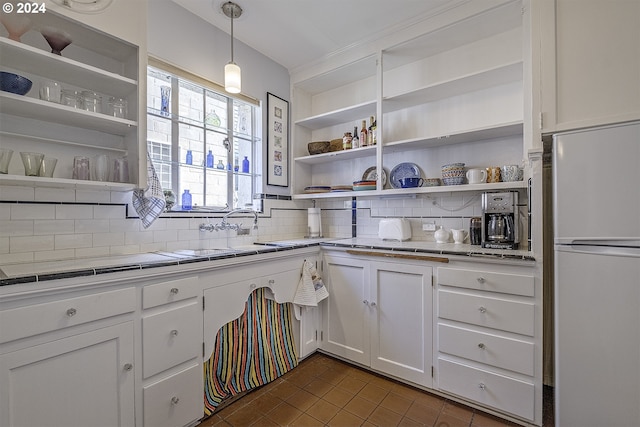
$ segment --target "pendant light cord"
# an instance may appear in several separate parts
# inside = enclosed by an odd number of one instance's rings
[[[231,14],[230,12],[231,18],[231,63],[234,63],[234,37],[233,24],[235,12],[235,4],[233,4],[232,7]]]

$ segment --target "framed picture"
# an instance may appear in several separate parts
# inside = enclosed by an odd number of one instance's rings
[[[289,109],[288,102],[270,93],[267,93],[267,124],[268,128],[267,137],[267,184],[277,186],[288,187],[289,183],[288,162],[288,133]]]

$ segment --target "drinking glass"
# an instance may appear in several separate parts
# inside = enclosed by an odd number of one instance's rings
[[[48,157],[44,157],[42,160],[38,176],[43,177],[47,177],[52,178],[57,162],[57,158]]]
[[[7,174],[8,172],[8,168],[13,152],[13,150],[8,149],[0,148],[0,174]]]
[[[61,103],[61,86],[59,82],[51,80],[47,80],[42,83],[40,88],[39,95],[41,100],[45,100],[50,102]]]
[[[90,166],[89,168],[90,163],[89,158],[84,156],[74,156],[73,176],[72,174],[73,179],[84,180],[90,180]]]
[[[44,154],[40,153],[26,152],[20,152],[25,170],[25,175],[28,176],[38,176],[38,175]]]
[[[92,165],[92,180],[99,181],[107,181],[109,177],[109,157],[103,154],[101,155],[97,155],[93,158]]]
[[[129,183],[129,177],[128,162],[126,157],[121,157],[123,158],[118,158],[114,159],[113,168],[112,181],[114,182]]]

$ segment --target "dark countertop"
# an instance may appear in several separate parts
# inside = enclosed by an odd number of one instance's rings
[[[535,261],[531,251],[486,249],[466,244],[439,243],[419,241],[385,241],[376,238],[324,239],[299,239],[258,243],[251,245],[220,249],[181,250],[173,252],[158,252],[95,258],[22,263],[0,265],[0,286],[96,275],[161,267],[182,265],[285,251],[315,246],[340,249],[360,249],[459,256],[491,258],[496,260]]]

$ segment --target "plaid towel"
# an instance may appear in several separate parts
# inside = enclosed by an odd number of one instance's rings
[[[147,163],[148,185],[147,189],[135,189],[133,193],[132,200],[133,206],[141,220],[145,229],[149,227],[160,215],[164,211],[165,205],[165,198],[151,159],[147,152]]]

